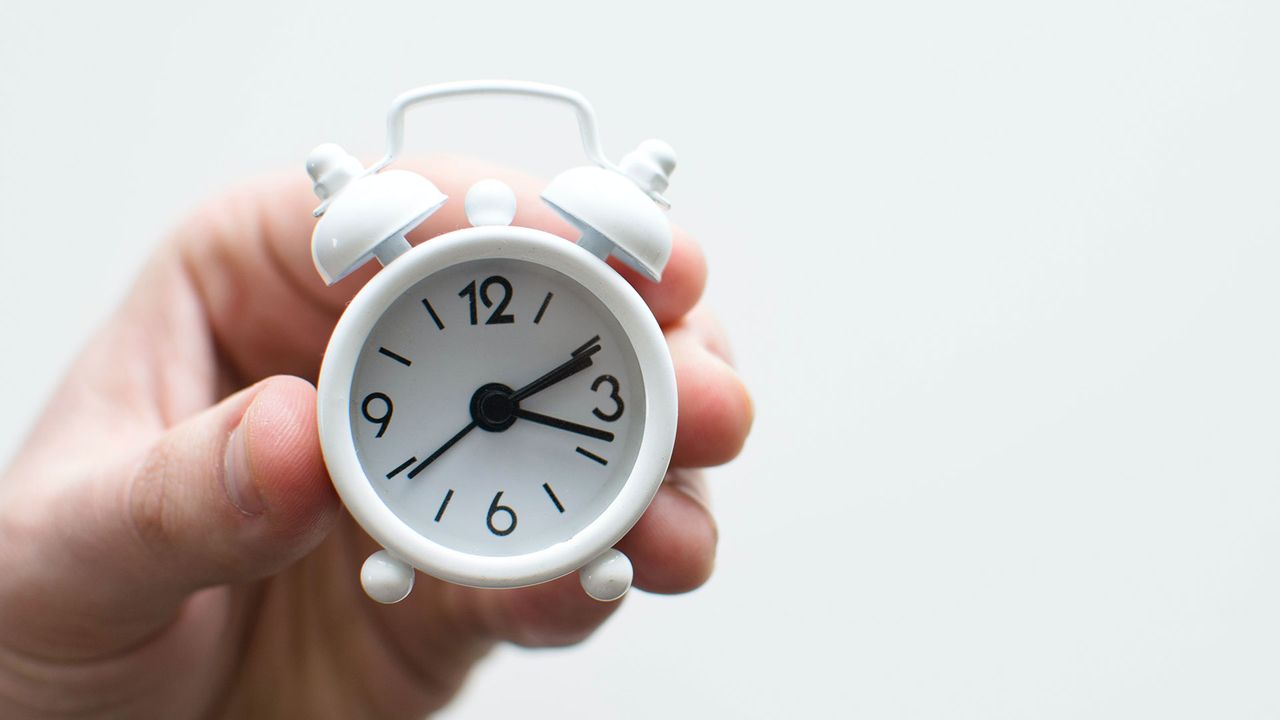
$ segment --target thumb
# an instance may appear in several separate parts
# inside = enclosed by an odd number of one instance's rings
[[[42,618],[96,617],[95,627],[111,626],[110,637],[87,638],[81,631],[65,638],[65,627],[47,627],[41,634],[49,640],[60,636],[71,645],[122,646],[147,635],[171,619],[188,595],[202,587],[253,580],[283,569],[311,551],[324,539],[337,517],[338,502],[323,465],[316,426],[314,387],[299,378],[278,376],[264,380],[168,430],[121,474],[104,473],[73,501],[60,504],[48,526],[57,527],[58,541],[42,544],[25,568],[28,588],[41,588],[47,611]]]
[[[185,594],[200,587],[255,579],[280,570],[305,555],[323,539],[336,516],[337,502],[322,461],[317,431],[315,389],[303,379],[280,376],[262,381],[166,432],[147,452],[144,460],[128,481],[124,518],[130,532],[127,574],[160,594]]]

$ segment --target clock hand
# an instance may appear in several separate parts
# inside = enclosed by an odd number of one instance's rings
[[[483,422],[485,431],[501,432],[509,426],[518,410],[519,401],[556,384],[594,364],[590,356],[601,350],[598,334],[573,352],[569,360],[514,393],[501,384],[492,384],[481,387],[473,397],[471,412],[474,420],[406,474],[411,480]],[[602,439],[612,440],[613,434],[530,412],[538,418],[532,420]],[[485,403],[497,400],[497,407],[490,407]]]
[[[591,356],[602,349],[598,341],[598,335],[587,346],[575,351],[571,359],[520,389],[511,394],[511,400],[516,403],[557,383],[585,369],[593,364]]]
[[[538,413],[521,409],[517,409],[513,414],[518,418],[602,440],[612,442],[614,438],[614,433],[598,429]]]
[[[470,432],[477,427],[477,423],[473,421],[465,427],[446,442],[424,460],[407,473],[407,477],[411,479],[420,473],[430,464],[437,459],[447,451]]]

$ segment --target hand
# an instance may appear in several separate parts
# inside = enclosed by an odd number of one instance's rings
[[[615,435],[611,432],[583,425],[569,421],[522,409],[516,409],[513,414],[517,418],[590,437],[612,443]]]
[[[483,426],[490,430],[502,430],[509,426],[512,416],[521,417],[518,405],[519,401],[548,388],[580,372],[593,364],[591,357],[602,348],[597,342],[600,336],[596,336],[573,352],[570,359],[517,391],[495,383],[481,387],[473,397],[470,409],[473,420],[461,430],[409,471],[407,478],[413,479],[474,429]],[[501,400],[504,417],[495,423],[487,422],[482,411],[482,406],[487,398]],[[588,434],[599,433],[588,428],[534,413],[526,413],[525,416],[536,416],[535,421],[566,429],[580,428],[576,432],[586,429]],[[611,433],[606,433],[610,441],[613,437]],[[486,398],[486,394],[500,396]]]
[[[600,336],[595,336],[585,345],[571,353],[571,359],[515,392],[511,395],[511,400],[517,403],[560,382],[592,365],[591,356],[602,349],[598,341]]]
[[[491,591],[463,588],[420,575],[414,593],[399,605],[383,606],[366,599],[358,581],[359,565],[377,546],[342,512],[322,462],[317,435],[314,381],[328,337],[343,307],[376,270],[369,266],[331,289],[322,286],[308,255],[314,200],[301,172],[243,189],[194,213],[150,261],[128,298],[79,357],[0,483],[0,718],[58,716],[164,717],[356,717],[416,718],[447,703],[476,661],[497,641],[544,647],[579,642],[618,608],[586,597],[573,576],[526,589]],[[648,511],[619,546],[634,562],[636,588],[659,593],[684,592],[703,584],[711,570],[717,535],[699,469],[735,457],[751,424],[751,402],[727,360],[726,344],[709,313],[698,305],[706,270],[695,242],[680,232],[661,285],[622,268],[664,327],[676,367],[680,416],[671,472]],[[464,224],[460,201],[472,180],[495,174],[492,169],[449,162],[426,171],[454,199],[411,238],[415,242]],[[570,232],[537,198],[538,182],[499,174],[521,194],[517,224]]]
[[[407,474],[407,478],[413,479],[424,470],[433,462],[444,454],[473,430],[479,426],[475,420],[469,423],[447,441],[410,470]]]

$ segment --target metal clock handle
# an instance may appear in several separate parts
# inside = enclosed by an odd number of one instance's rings
[[[387,149],[383,158],[362,173],[363,178],[374,176],[397,158],[403,148],[404,114],[412,106],[436,100],[475,95],[501,95],[543,98],[568,104],[576,113],[585,154],[597,167],[586,166],[561,172],[541,193],[541,198],[581,232],[578,244],[604,261],[612,255],[657,282],[670,256],[671,238],[669,223],[656,208],[669,209],[670,204],[663,195],[676,162],[674,151],[661,140],[647,139],[615,165],[604,154],[600,143],[594,111],[584,96],[572,90],[549,84],[507,80],[481,80],[437,84],[416,88],[395,97],[387,116]],[[400,253],[408,249],[407,242],[396,246]],[[315,213],[324,212],[323,204]]]
[[[594,110],[584,96],[570,89],[548,84],[521,81],[499,80],[480,80],[437,84],[406,91],[395,98],[387,116],[387,150],[382,159],[368,169],[367,174],[376,173],[394,161],[402,150],[404,130],[404,114],[410,107],[430,101],[456,97],[480,95],[504,95],[542,98],[566,103],[575,110],[585,153],[591,161],[603,168],[617,172],[622,171],[605,156],[600,142]]]

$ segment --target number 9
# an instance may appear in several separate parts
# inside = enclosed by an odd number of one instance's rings
[[[380,425],[375,437],[379,438],[382,437],[390,423],[393,413],[393,405],[391,400],[386,394],[379,392],[374,392],[364,398],[361,408],[363,417],[370,422]],[[374,416],[370,411],[370,404],[375,401],[381,401],[384,405],[385,411],[380,416]]]

